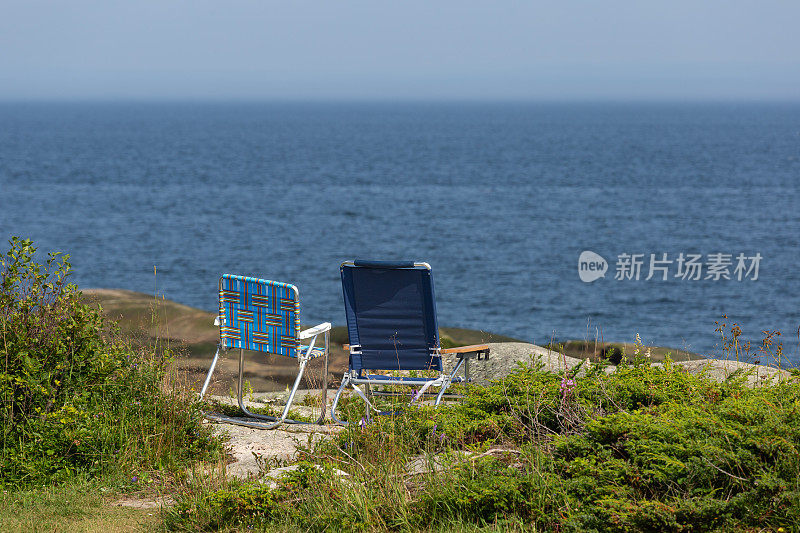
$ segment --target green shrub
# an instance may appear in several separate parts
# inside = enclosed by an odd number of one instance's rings
[[[510,523],[536,531],[735,531],[788,530],[800,524],[800,382],[786,381],[752,389],[745,386],[744,376],[735,376],[722,383],[687,373],[671,363],[656,367],[641,358],[608,374],[600,367],[574,369],[569,375],[545,372],[539,364],[523,365],[509,376],[487,387],[472,387],[459,404],[407,409],[394,416],[377,417],[371,425],[353,424],[304,453],[304,459],[326,469],[331,463],[351,473],[346,482],[338,482],[329,475],[308,477],[303,489],[289,492],[236,488],[255,498],[255,509],[268,504],[272,511],[257,526],[266,530],[280,528],[319,531],[329,529],[396,530],[491,528]],[[417,455],[459,458],[432,472],[408,474],[406,463]],[[224,515],[226,504],[199,503],[193,513]],[[197,524],[171,514],[170,528],[196,529]],[[359,404],[345,406],[350,419],[357,419]],[[232,518],[216,526],[248,523]]]
[[[584,506],[583,514],[570,517],[567,522],[579,529],[623,530],[700,531],[724,527],[754,528],[765,524],[779,527],[798,523],[800,509],[798,505],[800,466],[800,424],[797,417],[798,385],[785,383],[761,389],[741,390],[740,394],[703,405],[669,402],[627,413],[619,412],[588,422],[584,435],[570,435],[556,439],[552,453],[554,470],[564,481],[564,489],[573,502]]]
[[[0,392],[2,421],[0,467],[0,484],[19,487],[65,480],[75,475],[90,475],[136,469],[158,469],[173,466],[185,459],[217,453],[219,446],[200,425],[201,415],[198,404],[162,387],[167,361],[152,354],[137,352],[120,342],[106,339],[103,334],[104,325],[99,312],[83,303],[80,291],[67,281],[72,269],[67,257],[52,252],[43,265],[34,260],[35,249],[30,241],[12,238],[9,251],[0,260]]]
[[[300,462],[297,469],[285,472],[273,485],[248,483],[233,481],[224,489],[201,492],[181,501],[165,513],[165,525],[170,529],[195,530],[214,530],[231,526],[245,526],[249,528],[268,524],[282,516],[292,516],[296,514],[291,506],[280,504],[291,499],[296,500],[312,487],[322,485],[327,471],[307,462]]]
[[[486,524],[517,516],[526,522],[545,527],[552,522],[552,514],[559,509],[559,498],[551,475],[531,475],[527,469],[493,458],[486,458],[476,461],[463,463],[452,470],[436,476],[435,481],[425,485],[421,493],[419,512],[423,521],[445,523],[452,521]]]

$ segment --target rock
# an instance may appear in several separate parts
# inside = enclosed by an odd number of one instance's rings
[[[272,415],[276,416],[281,413],[288,399],[289,391],[283,391],[279,392],[257,393],[248,394],[242,401],[245,407],[249,410],[267,407],[272,407]],[[303,389],[297,391],[290,411],[304,417],[315,419],[319,417],[320,411],[320,407],[309,407],[301,403],[306,396],[311,395],[319,395],[320,391],[316,389],[308,390]],[[207,395],[208,399],[224,405],[238,407],[238,400],[235,396],[212,395]],[[331,402],[334,392],[329,390],[327,399],[329,404]]]
[[[474,455],[471,451],[456,451],[448,454],[437,454],[433,455],[427,454],[422,454],[411,457],[406,464],[404,469],[407,475],[418,475],[431,472],[438,472],[461,462],[465,459]]]
[[[262,482],[271,488],[276,488],[278,485],[278,480],[286,473],[297,470],[300,465],[295,464],[287,466],[273,469],[265,473]],[[350,475],[342,470],[334,469],[332,471],[333,476],[342,480]],[[323,470],[320,465],[314,464],[313,467],[319,471]]]
[[[232,396],[212,395],[208,395],[207,398],[211,401],[215,401],[223,405],[238,406],[238,402],[237,398]],[[249,409],[264,407],[267,402],[260,401],[260,399],[248,399],[243,397],[243,404]]]
[[[491,380],[501,379],[517,369],[520,363],[532,364],[538,361],[543,364],[546,371],[559,372],[566,369],[570,369],[579,364],[582,360],[564,355],[533,344],[518,342],[510,342],[506,343],[489,343],[490,353],[488,360],[471,360],[469,369],[473,384],[488,385]],[[445,371],[451,372],[458,360],[454,355],[444,355],[443,360]],[[463,375],[463,367],[459,374]]]
[[[747,376],[746,383],[752,387],[774,383],[779,380],[789,379],[792,375],[784,370],[766,366],[734,361],[710,359],[679,362],[674,364],[685,369],[692,374],[703,374],[716,381],[722,382],[735,372],[740,371]]]
[[[167,495],[164,495],[151,498],[140,498],[130,495],[125,495],[118,500],[115,504],[117,506],[139,509],[158,509],[164,507],[169,507],[175,505],[175,500],[171,497]]]
[[[269,462],[274,460],[287,461],[294,459],[298,445],[314,443],[341,429],[335,426],[295,425],[288,425],[272,430],[255,429],[231,424],[214,424],[216,434],[224,434],[228,439],[225,444],[227,449],[234,461],[226,466],[226,476],[244,479],[250,477],[258,476]]]

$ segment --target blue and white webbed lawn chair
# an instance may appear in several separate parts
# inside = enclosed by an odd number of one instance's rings
[[[216,353],[200,394],[202,399],[207,389],[221,350],[239,348],[238,394],[238,404],[244,414],[253,418],[267,420],[270,424],[238,420],[233,418],[216,415],[206,415],[211,419],[263,429],[271,429],[283,422],[300,423],[286,418],[308,362],[318,357],[324,357],[322,411],[317,423],[324,423],[327,400],[327,376],[330,323],[323,323],[301,332],[299,322],[300,307],[298,289],[294,285],[248,277],[225,274],[219,279],[219,314],[214,323],[220,327],[220,338]],[[244,349],[280,355],[297,359],[299,364],[298,373],[280,418],[250,412],[243,404]],[[324,334],[324,346],[315,346],[318,336]]]
[[[341,394],[350,385],[371,409],[377,410],[359,386],[405,385],[419,389],[410,402],[418,401],[431,386],[440,388],[434,405],[439,405],[445,392],[453,382],[463,382],[469,379],[455,376],[463,364],[471,358],[489,357],[489,345],[477,345],[445,349],[440,348],[431,266],[426,263],[374,261],[357,260],[344,262],[340,267],[349,339],[349,367],[335,396],[331,410],[332,419],[337,423],[347,424],[336,417],[336,409]],[[439,373],[435,377],[392,376],[384,373],[370,374],[369,370],[380,371],[432,370]],[[442,354],[454,354],[459,360],[450,374],[443,372]]]

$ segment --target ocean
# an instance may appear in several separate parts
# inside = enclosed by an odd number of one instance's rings
[[[715,323],[727,314],[755,344],[766,330],[781,330],[785,353],[797,364],[800,320],[800,104],[603,103],[545,104],[339,103],[8,103],[0,104],[0,237],[21,236],[33,239],[41,251],[68,251],[79,287],[121,288],[161,295],[188,305],[214,311],[218,276],[227,272],[295,283],[300,289],[303,323],[344,322],[338,264],[352,258],[425,260],[433,266],[440,325],[485,330],[539,343],[574,338],[632,342],[638,332],[645,343],[720,355]]]

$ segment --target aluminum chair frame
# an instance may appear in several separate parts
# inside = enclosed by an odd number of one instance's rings
[[[409,403],[409,407],[422,398],[429,388],[438,386],[439,390],[434,403],[435,407],[440,404],[445,393],[452,383],[469,382],[469,359],[489,358],[489,345],[476,345],[445,349],[441,349],[439,340],[432,280],[431,278],[429,296],[431,300],[430,319],[433,325],[433,344],[430,348],[431,360],[436,360],[439,372],[435,378],[398,377],[378,375],[362,375],[362,368],[357,369],[353,368],[353,357],[362,355],[362,345],[344,345],[345,350],[349,351],[350,357],[349,367],[343,376],[341,384],[336,393],[331,408],[331,419],[338,424],[347,426],[348,422],[339,419],[336,412],[339,400],[344,390],[350,386],[365,403],[367,421],[371,411],[381,414],[385,414],[375,407],[369,398],[369,392],[365,393],[358,385],[367,386],[367,392],[372,385],[399,385],[420,387]],[[348,299],[344,276],[344,269],[362,266],[377,268],[410,268],[427,270],[430,277],[431,267],[427,262],[399,263],[364,261],[345,261],[340,265],[346,309]],[[441,362],[442,354],[454,354],[459,360],[450,373],[444,372]],[[348,330],[352,332],[351,320],[358,320],[353,316],[348,316]],[[456,375],[463,365],[465,369],[465,378]]]
[[[237,385],[237,398],[238,406],[245,415],[255,419],[267,421],[271,423],[254,422],[216,414],[205,414],[207,419],[259,429],[273,429],[282,423],[297,424],[323,424],[326,416],[328,361],[331,323],[325,322],[300,332],[299,327],[287,328],[287,331],[295,330],[295,340],[297,341],[296,356],[298,360],[298,372],[280,417],[276,417],[254,413],[248,410],[244,403],[243,397],[244,381],[244,347],[239,347],[239,361]],[[305,422],[289,419],[288,415],[308,362],[318,357],[324,357],[323,400],[322,410],[319,418],[314,422]],[[215,318],[214,325],[220,327],[220,336],[216,352],[200,393],[200,399],[204,398],[221,351],[227,351],[234,342],[225,338],[223,332],[227,322],[223,313]],[[223,275],[219,280],[220,302],[220,310],[223,310],[222,296],[223,292],[223,280],[227,278],[272,285],[281,285],[293,292],[297,308],[296,312],[299,316],[299,291],[296,286],[262,279],[227,275]],[[319,335],[323,335],[324,345],[320,348],[314,348]],[[308,346],[300,346],[300,341],[310,339]],[[258,351],[269,353],[260,348]]]

